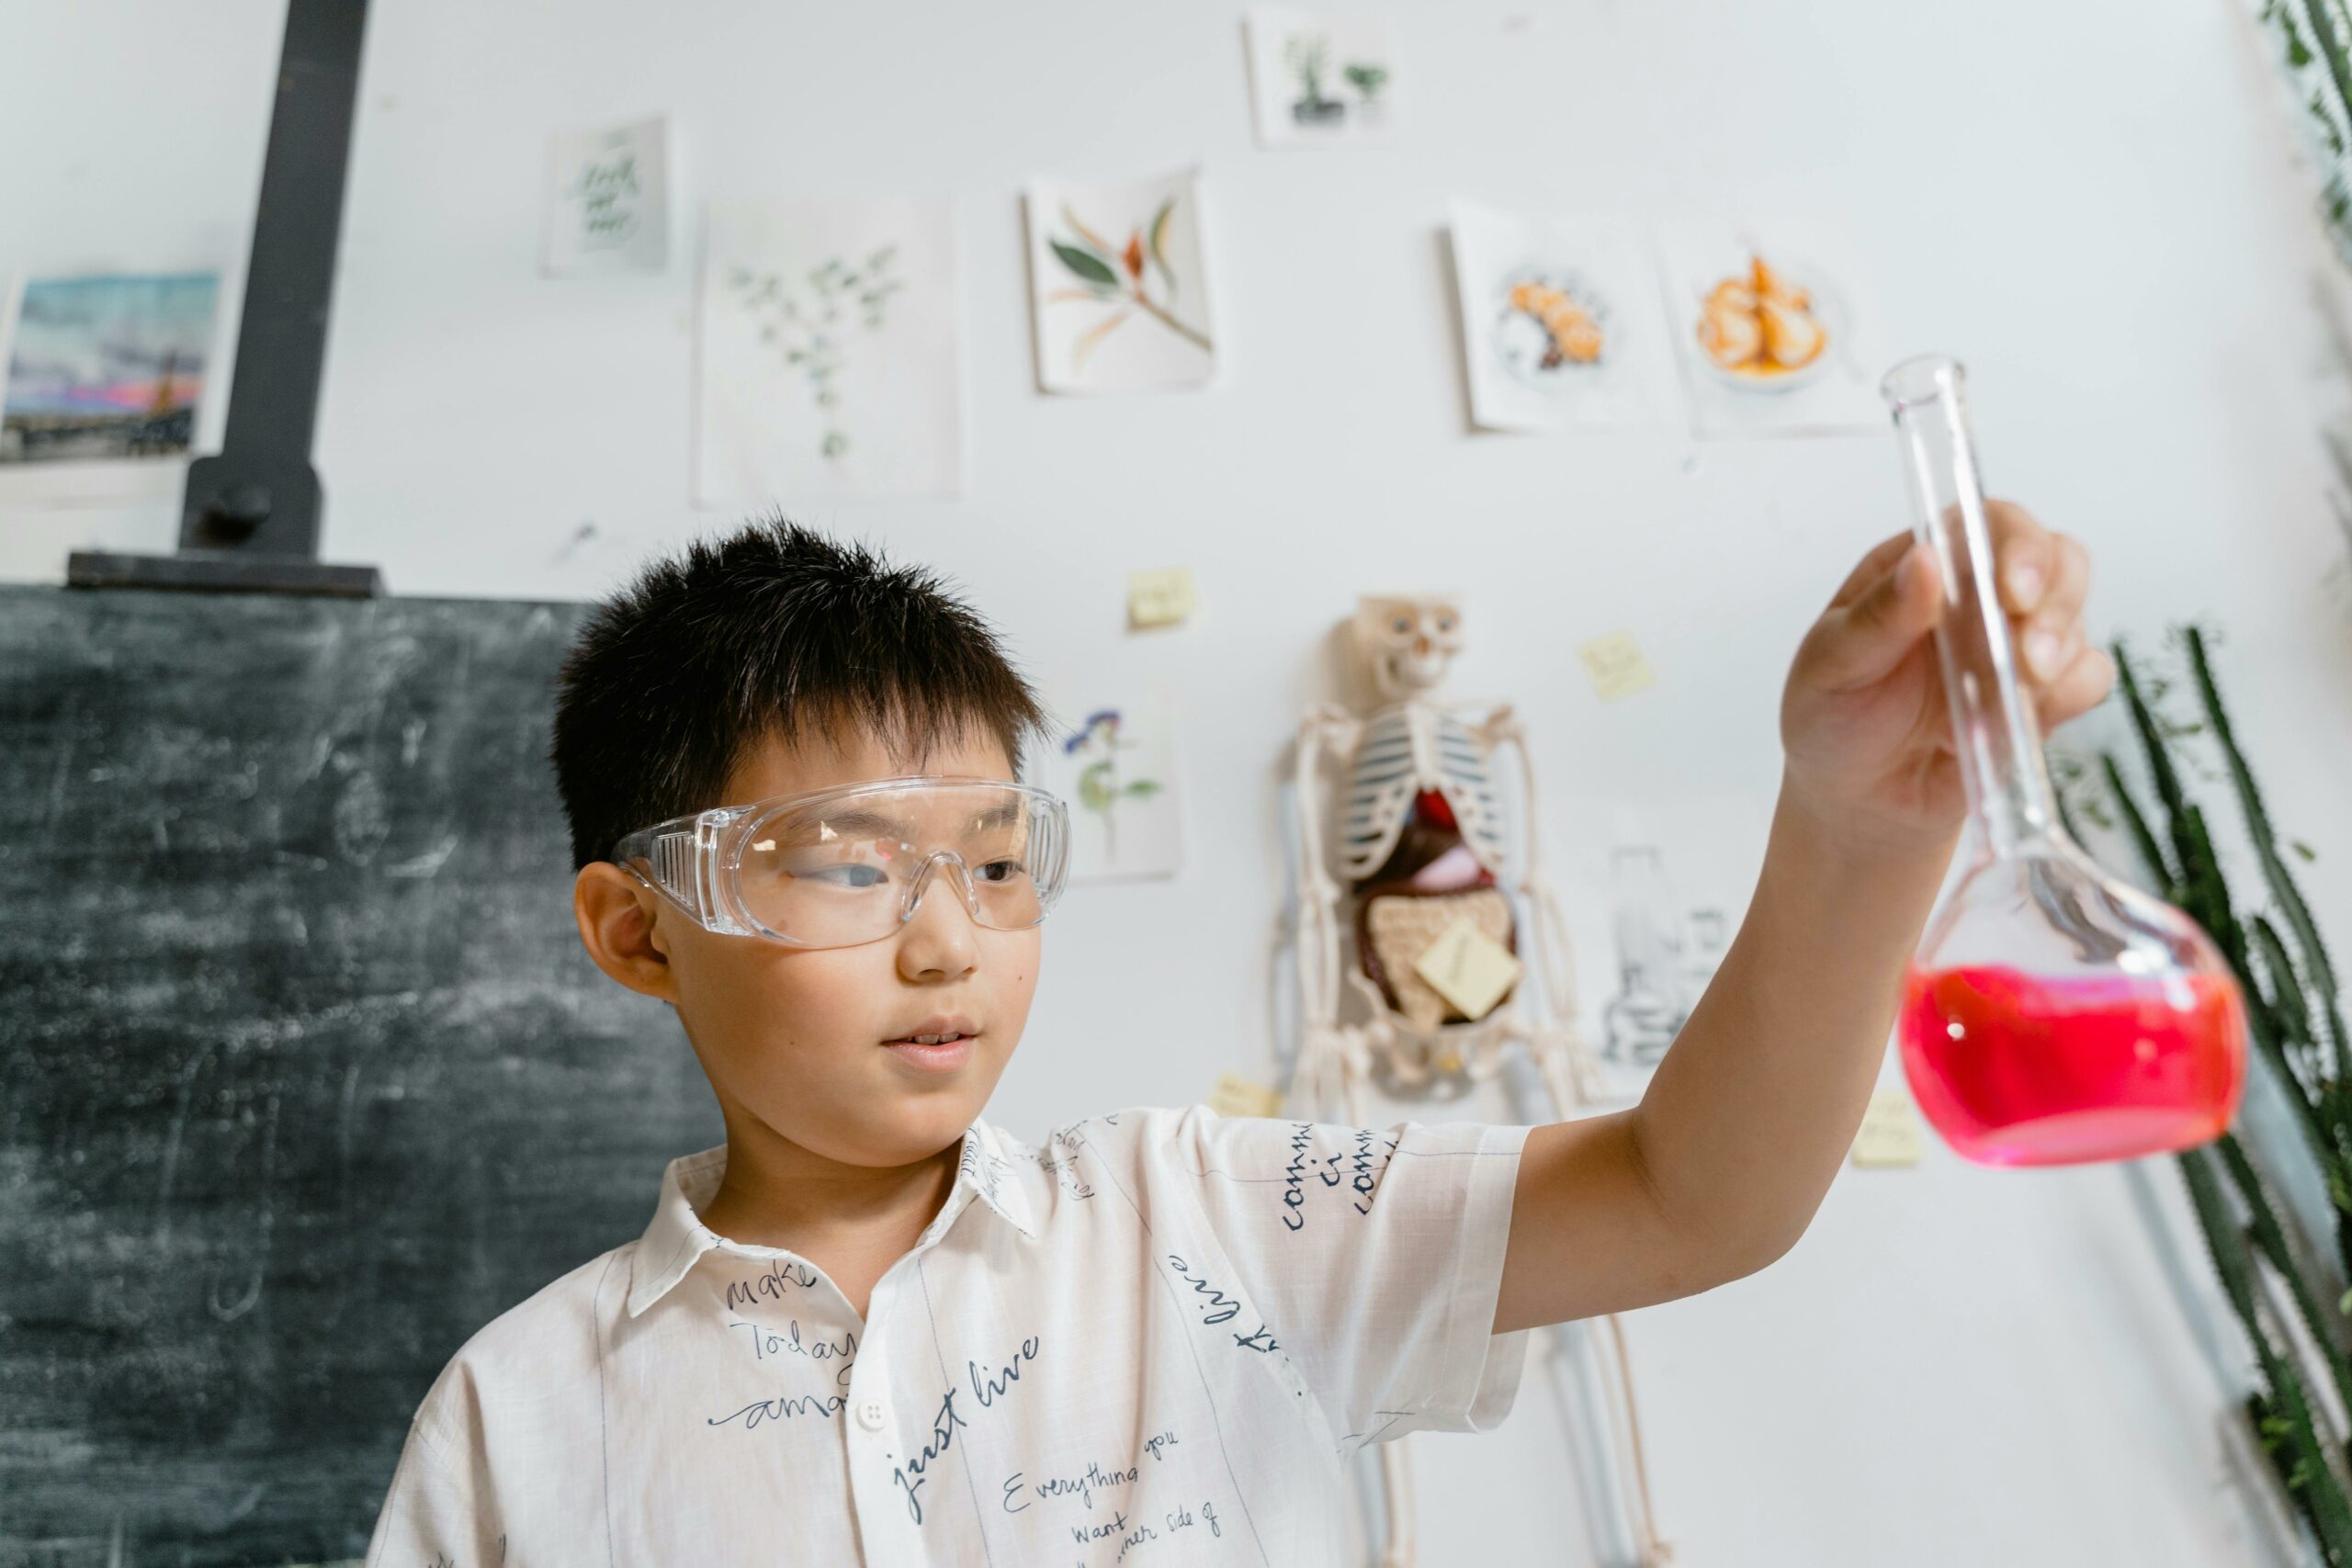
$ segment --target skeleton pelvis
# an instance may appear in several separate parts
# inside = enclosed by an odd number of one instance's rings
[[[1358,901],[1356,935],[1359,964],[1389,1005],[1421,1031],[1466,1019],[1414,970],[1415,962],[1455,919],[1466,917],[1485,934],[1515,952],[1515,926],[1509,898],[1499,887],[1483,886],[1457,892],[1420,893],[1396,888],[1372,891]]]

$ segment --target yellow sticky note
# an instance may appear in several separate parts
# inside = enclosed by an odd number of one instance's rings
[[[1131,571],[1128,581],[1129,615],[1131,626],[1143,627],[1180,624],[1198,607],[1198,598],[1192,575],[1187,568],[1178,567]]]
[[[1619,630],[1583,643],[1577,650],[1598,695],[1604,701],[1611,701],[1647,689],[1656,683],[1656,676],[1631,633]]]
[[[1851,1149],[1850,1157],[1858,1167],[1905,1167],[1919,1164],[1924,1150],[1920,1125],[1909,1096],[1901,1089],[1882,1089],[1874,1091]]]
[[[1283,1096],[1279,1090],[1241,1075],[1228,1072],[1221,1076],[1208,1105],[1221,1116],[1273,1118],[1280,1116],[1283,1107]]]
[[[1468,1020],[1476,1021],[1489,1013],[1516,981],[1522,966],[1510,952],[1465,916],[1453,920],[1414,962],[1414,971]]]

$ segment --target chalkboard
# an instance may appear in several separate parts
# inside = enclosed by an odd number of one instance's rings
[[[547,758],[552,679],[581,606],[494,602],[364,601],[0,588],[0,1567],[320,1562],[361,1556],[412,1413],[435,1373],[474,1328],[571,1269],[642,1230],[666,1159],[721,1141],[715,1103],[668,1009],[615,987],[585,960],[571,921],[568,844]]]

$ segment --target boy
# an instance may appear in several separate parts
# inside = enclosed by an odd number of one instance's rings
[[[1964,807],[1930,635],[1941,602],[1934,561],[1899,535],[1867,554],[1800,645],[1783,694],[1784,778],[1757,891],[1737,939],[1638,1107],[1554,1125],[1335,1127],[1152,1108],[1090,1118],[1026,1146],[978,1116],[1020,1039],[1062,869],[1063,808],[1014,776],[1043,713],[983,624],[930,577],[777,522],[690,548],[598,610],[565,665],[553,754],[573,835],[579,933],[605,974],[673,1005],[723,1110],[725,1145],[671,1164],[647,1230],[501,1315],[458,1351],[419,1409],[369,1550],[369,1564],[497,1564],[1338,1563],[1347,1461],[1364,1446],[1419,1429],[1487,1430],[1513,1403],[1529,1327],[1662,1302],[1743,1276],[1781,1256],[1804,1230],[1848,1149],[1881,1062],[1903,971],[1951,856]],[[2094,705],[2114,677],[2080,626],[2088,558],[2077,543],[1995,505],[1999,574],[2045,728]]]

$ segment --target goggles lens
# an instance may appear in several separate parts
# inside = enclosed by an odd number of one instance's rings
[[[1035,787],[992,782],[922,779],[878,784],[741,807],[708,842],[709,867],[725,891],[707,913],[681,884],[695,880],[684,865],[647,849],[639,865],[673,874],[653,879],[710,925],[717,915],[729,926],[808,948],[852,946],[886,937],[910,918],[923,897],[945,889],[980,926],[1011,931],[1038,925],[1061,890],[1066,871],[1067,813],[1058,798]],[[636,839],[658,839],[664,829],[651,829]],[[623,845],[625,863],[639,844]]]
[[[786,810],[752,828],[741,852],[736,889],[743,910],[758,926],[810,945],[842,945],[873,940],[897,928],[914,907],[914,897],[944,874],[977,922],[998,930],[1021,930],[1038,923],[1058,876],[1059,834],[1027,798],[1007,792],[954,788],[816,803]]]

